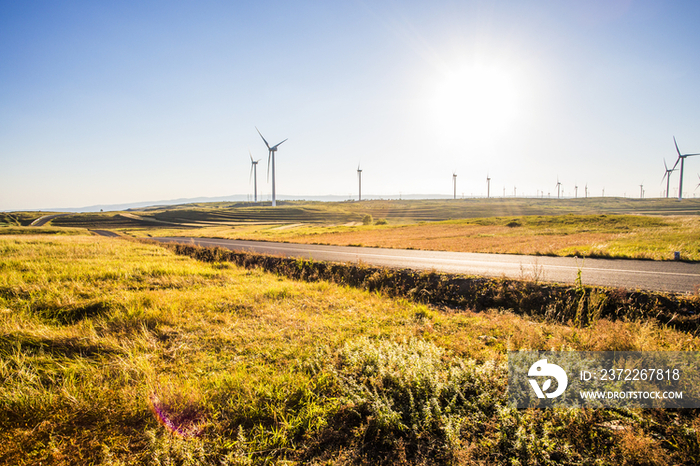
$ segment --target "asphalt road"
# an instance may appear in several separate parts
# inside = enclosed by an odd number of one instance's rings
[[[110,237],[120,237],[120,235],[112,231],[108,230],[102,230],[96,229],[98,230],[88,230],[101,236]]]
[[[163,242],[176,242],[206,246],[217,246],[235,250],[327,261],[346,262],[362,262],[369,265],[422,270],[431,270],[472,275],[521,279],[535,279],[542,281],[574,284],[580,269],[583,284],[590,285],[682,293],[695,293],[700,285],[700,263],[657,261],[591,259],[516,255],[467,253],[352,247],[297,244],[181,237],[151,238]]]
[[[43,226],[55,218],[67,215],[69,215],[65,213],[61,214],[58,214],[46,215],[39,218],[33,221],[30,225],[31,226]]]

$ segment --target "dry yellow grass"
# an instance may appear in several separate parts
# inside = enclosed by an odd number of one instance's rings
[[[505,405],[503,366],[509,350],[649,350],[698,351],[699,337],[650,322],[597,321],[585,329],[538,321],[504,311],[441,310],[412,302],[326,282],[306,283],[225,263],[201,263],[154,245],[92,236],[0,236],[0,464],[170,464],[193,465],[252,464],[397,464],[400,454],[410,454],[403,464],[503,464],[506,457],[524,464],[556,464],[558,458],[573,458],[571,464],[623,464],[633,451],[666,464],[698,464],[697,414],[657,410],[584,410],[518,411]],[[449,412],[438,396],[425,391],[442,411],[445,428],[417,430],[412,437],[403,429],[372,430],[382,412],[363,412],[391,395],[397,400],[422,394],[426,387],[440,386],[457,366],[480,378],[478,395]],[[341,355],[382,355],[381,348],[396,350],[391,356],[417,370],[396,372],[403,385],[360,387],[355,398],[342,394],[350,373],[338,362]],[[186,439],[161,426],[151,410],[157,405],[175,420],[188,420],[199,436]],[[606,423],[625,426],[636,436],[614,435],[596,426]],[[391,408],[400,413],[415,409],[407,404]],[[404,379],[412,374],[425,374],[425,379]]]
[[[615,234],[593,233],[555,234],[542,235],[532,231],[515,231],[511,227],[493,225],[423,224],[376,230],[361,230],[346,232],[300,236],[290,239],[295,242],[308,243],[319,243],[341,245],[359,245],[376,247],[487,253],[530,254],[553,254],[564,248],[583,248],[587,245],[605,243],[615,238]]]
[[[486,253],[573,256],[589,256],[665,260],[672,260],[676,250],[687,260],[700,260],[700,218],[691,216],[659,217],[636,215],[563,215],[555,216],[498,217],[395,225],[330,225],[324,226],[294,223],[284,226],[257,225],[221,226],[182,230],[127,230],[135,236],[191,236],[251,240],[278,241],[309,244],[356,245],[371,247]]]

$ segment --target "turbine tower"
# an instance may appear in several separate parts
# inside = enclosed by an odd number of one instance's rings
[[[588,189],[587,184],[586,182],[585,189],[585,198],[589,197],[588,196]]]
[[[452,176],[453,178],[453,190],[454,194],[453,195],[453,199],[456,200],[456,183],[457,175],[454,171]]]
[[[362,170],[360,169],[360,165],[358,164],[357,172],[358,176],[359,189],[358,194],[358,201],[361,201],[362,183]]]
[[[670,175],[672,172],[676,170],[675,165],[672,169],[668,169],[667,165],[664,157],[665,174],[662,178],[662,183],[665,177],[667,181],[666,198],[670,197],[669,196],[669,193]]]
[[[488,172],[487,175],[487,179],[486,177],[487,183],[487,198],[491,197],[490,196],[490,185],[491,177],[490,179]]]
[[[575,184],[575,198],[577,198],[577,192],[578,188],[577,184]]]
[[[286,139],[275,145],[271,147],[256,127],[256,129],[263,140],[267,148],[269,153],[268,158],[268,177],[269,179],[270,165],[270,159],[272,162],[272,206],[276,206],[276,201],[275,178],[275,160],[274,155],[277,150],[278,146],[287,140]]]
[[[557,177],[557,182],[555,186],[556,186],[557,190],[557,194],[558,200],[560,197],[560,190],[561,184],[558,178]]]
[[[254,182],[254,202],[258,203],[257,202],[257,165],[260,160],[261,159],[255,160],[253,160],[252,155],[249,149],[249,154],[251,162],[251,168],[250,177],[251,177],[253,178]],[[249,179],[250,182],[250,178]]]
[[[644,194],[643,183],[639,185],[640,187],[640,198],[643,198],[644,196]]]
[[[700,155],[699,153],[693,154],[681,154],[674,136],[674,143],[678,154],[678,158],[674,166],[674,170],[680,159],[681,164],[680,171],[679,193],[678,200],[682,200],[683,175],[684,173],[684,161],[686,157],[691,156],[695,156]]]

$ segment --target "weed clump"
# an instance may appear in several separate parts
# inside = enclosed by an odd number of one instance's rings
[[[347,440],[352,451],[361,452],[368,458],[381,463],[381,458],[404,458],[409,462],[424,458],[440,463],[452,461],[465,432],[475,429],[498,410],[505,397],[506,384],[505,367],[491,362],[482,365],[450,356],[447,351],[429,342],[415,339],[398,343],[386,340],[373,341],[365,336],[347,343],[336,352],[334,363],[325,367],[324,372],[333,376],[339,388],[341,403],[346,407],[339,412],[345,423],[354,416],[354,434]]]

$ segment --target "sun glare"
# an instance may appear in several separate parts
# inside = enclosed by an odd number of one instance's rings
[[[453,137],[468,137],[474,140],[486,141],[507,131],[518,114],[518,95],[513,75],[502,69],[481,65],[475,65],[462,68],[443,77],[436,89],[433,105],[434,120],[440,132]]]

